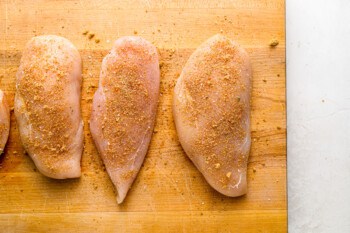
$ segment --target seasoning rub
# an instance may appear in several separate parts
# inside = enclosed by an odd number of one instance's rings
[[[3,92],[0,89],[0,155],[3,153],[6,143],[8,139],[10,128],[10,110],[5,96]]]
[[[73,178],[80,177],[81,173],[80,163],[83,146],[83,123],[80,110],[81,81],[82,65],[80,56],[77,50],[71,42],[64,38],[52,35],[34,37],[30,40],[23,51],[19,69],[17,73],[15,103],[15,114],[22,142],[25,149],[34,162],[39,171],[43,174],[49,177],[58,179]]]
[[[146,155],[153,131],[159,94],[160,76],[159,64],[157,50],[151,43],[140,37],[123,37],[115,41],[112,49],[103,61],[100,75],[99,86],[94,96],[92,112],[90,122],[90,128],[94,141],[106,167],[106,169],[117,191],[117,202],[122,203],[128,191],[136,177]]]
[[[178,80],[174,90],[173,109],[174,119],[180,142],[186,153],[211,186],[222,194],[233,197],[245,194],[247,190],[246,177],[247,163],[251,144],[250,129],[250,99],[252,71],[247,53],[236,43],[220,35],[216,35],[205,42],[192,54],[185,66]]]

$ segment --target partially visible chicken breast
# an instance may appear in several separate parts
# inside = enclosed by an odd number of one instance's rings
[[[59,36],[50,35],[34,37],[30,40],[26,46],[23,52],[17,76],[15,102],[15,114],[19,128],[21,139],[24,147],[41,173],[49,177],[58,179],[73,178],[80,177],[81,173],[80,163],[83,147],[83,123],[81,115],[80,101],[81,97],[82,68],[82,64],[80,56],[74,45],[66,39]]]
[[[159,94],[160,76],[159,64],[157,51],[155,47],[143,38],[137,37],[122,37],[115,42],[113,48],[103,60],[98,89],[94,95],[92,112],[90,122],[90,128],[94,141],[106,167],[108,173],[117,191],[117,202],[122,203],[128,191],[136,177],[145,157],[152,136],[156,113]]]
[[[186,153],[211,186],[222,194],[233,197],[245,194],[247,190],[246,173],[251,141],[250,130],[250,99],[252,74],[251,67],[247,53],[237,44],[221,35],[216,35],[205,42],[192,54],[185,66],[178,80],[174,90],[173,109],[174,118],[180,142]]]
[[[0,155],[2,154],[5,147],[6,143],[8,139],[10,128],[10,110],[5,96],[3,92],[0,89]]]

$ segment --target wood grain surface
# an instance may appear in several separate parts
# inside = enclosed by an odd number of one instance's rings
[[[84,119],[85,147],[82,159],[82,175],[80,179],[64,180],[54,180],[42,176],[22,148],[16,123],[12,112],[10,137],[4,153],[0,159],[0,232],[196,232],[287,232],[286,191],[286,137],[285,92],[285,20],[284,1],[274,0],[220,0],[216,1],[202,0],[181,0],[85,1],[62,0],[52,1],[0,0],[0,87],[8,96],[12,108],[15,90],[15,77],[19,64],[22,50],[29,39],[35,35],[50,34],[61,35],[72,41],[79,50],[83,61],[83,91],[81,104]],[[179,143],[173,122],[171,104],[174,84],[191,53],[204,41],[216,33],[221,33],[238,42],[247,50],[251,58],[253,69],[252,115],[252,146],[248,168],[248,194],[238,198],[225,197],[212,189],[184,153]],[[139,35],[154,43],[159,50],[161,64],[161,93],[155,130],[145,162],[124,203],[118,206],[113,188],[94,145],[88,127],[92,98],[98,84],[101,61],[111,48],[114,40],[124,35]],[[280,43],[275,47],[271,47],[270,42],[275,39]]]

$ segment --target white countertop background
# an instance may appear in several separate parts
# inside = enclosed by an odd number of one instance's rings
[[[289,232],[316,232],[345,233],[350,232],[350,0],[287,0],[286,5],[287,55],[287,127],[288,193],[288,208]]]

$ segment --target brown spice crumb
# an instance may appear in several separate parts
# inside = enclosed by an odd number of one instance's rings
[[[280,42],[276,39],[274,39],[270,42],[269,46],[270,44],[270,47],[276,47],[279,43]]]
[[[137,35],[138,33],[135,29],[134,31],[134,35]]]
[[[95,43],[99,43],[100,41],[100,39],[95,39]]]
[[[266,83],[268,81],[264,79],[263,82]]]
[[[86,35],[90,32],[86,30],[86,31],[83,32],[82,35]]]
[[[256,169],[254,167],[253,170],[254,174],[256,171]]]
[[[281,127],[277,127],[277,130],[281,130]]]
[[[89,34],[89,37],[88,37],[90,40],[95,37],[95,34],[91,33],[93,34]]]

